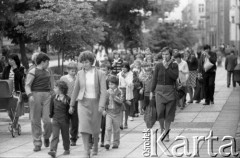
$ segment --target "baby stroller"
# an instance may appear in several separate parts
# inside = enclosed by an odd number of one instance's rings
[[[11,80],[0,80],[0,90],[1,88],[0,95],[0,109],[4,109],[8,110],[8,114],[12,122],[10,123],[9,124],[8,128],[12,136],[13,137],[14,137],[18,134],[19,135],[21,135],[21,126],[22,125],[18,124],[19,111],[20,113],[22,109],[20,109],[22,105],[20,104],[19,103],[19,99],[18,99],[21,94],[22,93],[18,92],[12,93],[13,89],[13,81]]]

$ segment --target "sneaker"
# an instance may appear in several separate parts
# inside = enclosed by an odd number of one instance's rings
[[[64,155],[69,155],[70,153],[70,151],[69,150],[65,150],[63,154]]]
[[[118,147],[118,145],[113,145],[112,149],[117,149]]]
[[[108,144],[106,144],[105,147],[108,151],[110,147],[110,145]]]
[[[49,155],[53,157],[54,158],[56,157],[56,152],[54,151],[49,151],[48,154]]]
[[[44,139],[44,145],[45,147],[49,147],[50,143],[49,139]]]
[[[129,117],[129,120],[132,121],[134,120],[133,117]]]
[[[32,150],[35,152],[37,152],[41,150],[41,147],[39,146],[34,146],[36,147]]]

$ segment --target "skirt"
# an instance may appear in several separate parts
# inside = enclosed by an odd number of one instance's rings
[[[78,107],[79,125],[79,132],[82,133],[95,134],[99,134],[100,132],[101,123],[102,115],[99,111],[99,107],[98,105],[99,101],[98,99],[94,99],[84,98],[80,101],[78,101]]]
[[[158,120],[163,119],[170,122],[173,122],[175,117],[176,105],[176,94],[174,86],[166,85],[158,85],[156,88],[155,96],[156,100],[156,104],[157,116]]]
[[[189,73],[189,77],[187,81],[187,86],[190,87],[196,87],[196,80],[198,73],[197,71],[190,71]]]

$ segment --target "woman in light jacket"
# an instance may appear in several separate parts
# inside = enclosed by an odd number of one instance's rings
[[[84,154],[85,157],[90,157],[90,152],[89,143],[90,135],[93,135],[94,139],[93,151],[92,155],[97,155],[98,151],[98,138],[100,131],[101,119],[106,100],[106,79],[105,74],[101,71],[92,66],[94,62],[95,58],[94,54],[89,51],[85,51],[80,54],[78,61],[82,63],[83,69],[78,72],[76,78],[74,89],[72,94],[69,112],[73,113],[75,101],[78,100],[79,128],[79,132],[81,133],[85,151]]]

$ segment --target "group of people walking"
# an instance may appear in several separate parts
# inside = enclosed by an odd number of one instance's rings
[[[64,155],[70,154],[70,146],[75,146],[80,132],[84,147],[84,156],[87,157],[98,154],[98,145],[100,133],[101,133],[101,147],[117,149],[120,144],[120,131],[128,128],[128,121],[134,121],[134,118],[144,114],[145,109],[151,103],[156,107],[157,119],[160,123],[161,132],[169,131],[171,123],[174,121],[177,105],[183,110],[186,104],[186,94],[189,93],[190,99],[187,103],[193,103],[194,99],[198,103],[205,98],[205,105],[214,104],[214,96],[217,54],[211,51],[211,47],[207,44],[203,49],[196,54],[190,50],[185,50],[183,54],[179,50],[174,50],[168,47],[163,48],[159,54],[154,55],[150,53],[144,54],[138,54],[132,59],[127,57],[127,54],[114,51],[112,60],[106,55],[100,61],[96,60],[95,54],[90,51],[81,52],[78,61],[80,63],[70,62],[67,66],[68,74],[61,77],[60,80],[54,81],[52,71],[48,68],[50,59],[45,53],[34,53],[32,57],[33,64],[27,72],[23,68],[17,55],[9,55],[9,66],[4,69],[3,75],[3,79],[13,79],[15,91],[19,91],[27,95],[30,109],[30,114],[32,134],[34,147],[35,152],[40,151],[42,146],[42,136],[44,147],[50,147],[49,155],[55,158],[59,139],[60,132],[63,140]],[[184,95],[180,99],[177,93],[178,88],[184,90]],[[230,56],[226,63],[226,68],[231,73],[228,64],[232,60]],[[164,140],[169,141],[169,133]],[[17,103],[22,104],[22,99],[19,99]],[[113,134],[113,142],[110,141]],[[18,118],[14,124],[17,125]],[[43,121],[43,131],[41,123]],[[18,116],[22,116],[20,112]]]

